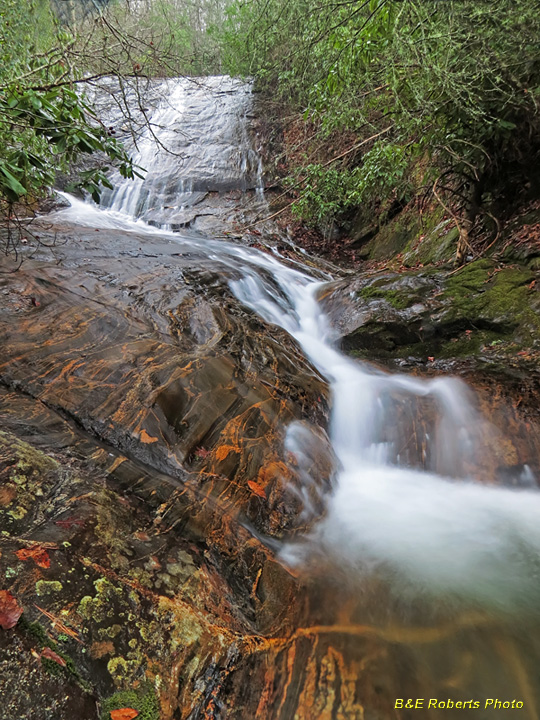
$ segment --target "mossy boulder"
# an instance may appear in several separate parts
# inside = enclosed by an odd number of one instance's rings
[[[364,259],[373,261],[390,260],[399,256],[405,266],[411,267],[415,266],[442,263],[451,261],[456,251],[459,232],[453,219],[445,217],[442,208],[438,205],[430,207],[421,215],[415,205],[410,205],[386,222],[382,222],[383,216],[379,217],[378,224],[371,220],[361,217],[351,231],[352,242],[351,247],[358,248],[357,255]]]
[[[396,359],[413,358],[422,362],[444,359],[508,354],[513,355],[526,349],[540,348],[540,296],[536,284],[537,272],[527,267],[515,265],[498,265],[491,260],[481,259],[453,272],[422,269],[399,273],[384,272],[360,276],[352,283],[338,283],[334,291],[326,294],[326,303],[340,330],[344,349],[353,355],[370,359]]]

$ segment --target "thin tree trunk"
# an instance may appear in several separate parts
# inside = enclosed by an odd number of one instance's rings
[[[470,240],[471,232],[482,202],[483,191],[485,180],[484,174],[472,186],[470,200],[464,216],[458,225],[459,233],[459,237],[456,252],[455,262],[458,267],[462,265],[466,258],[468,251],[472,251]]]

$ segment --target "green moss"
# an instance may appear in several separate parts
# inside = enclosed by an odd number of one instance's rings
[[[41,664],[46,673],[54,677],[61,677],[66,675],[64,667],[60,664],[54,660],[45,657],[41,657]]]
[[[112,696],[103,701],[102,706],[101,720],[110,720],[110,714],[112,710],[128,707],[139,711],[138,720],[160,720],[160,705],[153,686],[148,683],[138,690],[129,690],[117,692]]]
[[[24,634],[41,647],[46,646],[53,648],[55,644],[49,637],[44,627],[38,622],[30,622],[23,613],[18,624],[18,629],[22,631]]]
[[[418,236],[421,232],[421,220],[415,208],[413,212],[403,212],[399,215],[387,225],[383,226],[375,236],[366,246],[362,254],[374,260],[388,259],[393,257],[407,248]]]
[[[447,261],[451,261],[455,254],[459,235],[458,229],[453,225],[453,221],[445,221],[438,225],[432,230],[427,232],[415,243],[409,244],[412,246],[404,255],[404,264],[413,264],[420,263],[424,265],[432,264]]]
[[[535,308],[530,305],[533,298],[530,284],[534,278],[534,272],[525,268],[508,267],[501,269],[497,268],[488,260],[479,260],[465,267],[458,273],[448,279],[444,297],[452,302],[445,315],[449,319],[462,318],[467,319],[474,325],[483,329],[496,329],[503,333],[516,332],[516,339],[526,342],[535,339],[540,331],[540,320]]]
[[[385,289],[374,285],[370,285],[360,290],[358,294],[365,299],[374,299],[379,298],[387,301],[390,305],[396,309],[405,309],[415,303],[415,296],[406,295],[405,290],[401,290]]]
[[[30,622],[23,613],[20,619],[17,627],[38,649],[42,650],[47,647],[54,651],[65,663],[65,666],[50,658],[41,656],[40,661],[45,672],[50,675],[58,678],[70,676],[76,681],[81,688],[87,692],[91,692],[91,687],[82,677],[70,655],[63,651],[54,640],[49,637],[44,627],[38,622]],[[66,642],[70,641],[68,635],[60,635],[59,638]]]

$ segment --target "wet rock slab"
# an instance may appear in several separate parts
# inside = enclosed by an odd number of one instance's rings
[[[123,689],[139,693],[130,704],[158,703],[163,717],[184,717],[214,706],[225,677],[261,643],[262,634],[284,633],[298,621],[294,597],[299,585],[257,537],[277,537],[294,530],[301,507],[288,486],[294,475],[283,455],[283,432],[291,421],[325,425],[327,386],[280,330],[269,331],[238,305],[204,253],[183,255],[179,246],[159,239],[149,248],[147,237],[90,232],[65,236],[67,244],[25,262],[19,271],[0,280],[2,355],[1,511],[3,587],[9,587],[24,608],[25,623],[39,623],[38,638],[19,626],[3,638],[8,666],[18,645],[27,682],[37,690],[33,702],[50,695],[48,674],[40,655],[48,645],[74,660],[74,672],[51,660],[63,694],[78,699],[77,714],[70,703],[54,705],[56,717],[97,717],[96,700],[107,710],[106,698]],[[51,558],[48,568],[17,558],[18,550],[41,547]],[[23,717],[23,682],[13,684],[13,718]]]

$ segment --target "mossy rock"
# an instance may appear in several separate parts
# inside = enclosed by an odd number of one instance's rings
[[[416,213],[414,214],[403,213],[390,223],[379,230],[379,231],[369,242],[365,247],[362,254],[372,260],[390,259],[404,250],[421,232],[421,225],[420,220]]]
[[[125,690],[116,693],[102,702],[101,720],[111,720],[111,711],[126,708],[131,708],[139,713],[137,717],[140,720],[160,720],[161,715],[159,701],[152,685],[147,684],[136,690]]]
[[[415,301],[413,297],[405,295],[405,294],[397,290],[387,289],[371,285],[362,289],[359,293],[360,296],[367,299],[379,298],[386,301],[395,309],[404,309],[412,305]]]
[[[531,285],[536,275],[530,268],[517,267],[498,268],[491,261],[483,259],[470,264],[448,279],[444,299],[449,300],[450,304],[444,311],[445,317],[451,319],[462,317],[485,329],[498,329],[503,332],[516,331],[521,342],[532,342],[540,338],[540,319],[538,315],[539,303],[537,294]]]
[[[451,261],[455,255],[459,236],[459,232],[452,220],[444,220],[436,225],[433,229],[425,234],[414,247],[407,249],[404,254],[404,265],[413,265],[420,264],[425,265]],[[431,218],[433,223],[435,218]]]
[[[414,205],[405,209],[386,224],[380,225],[378,231],[373,233],[372,226],[364,228],[365,237],[370,239],[361,249],[360,254],[364,258],[372,260],[380,260],[391,259],[400,254],[404,253],[404,262],[409,265],[433,263],[450,259],[455,252],[456,233],[452,226],[452,221],[443,220],[443,210],[438,206],[433,207],[422,215],[418,214],[418,210]]]
[[[449,274],[423,270],[416,270],[405,273],[382,273],[359,279],[355,289],[355,311],[350,314],[352,319],[343,336],[344,349],[354,355],[368,359],[385,358],[422,358],[435,357],[439,359],[473,358],[486,353],[509,354],[513,356],[524,348],[540,346],[540,295],[536,289],[535,274],[530,268],[512,266],[500,267],[488,259],[481,259]]]

